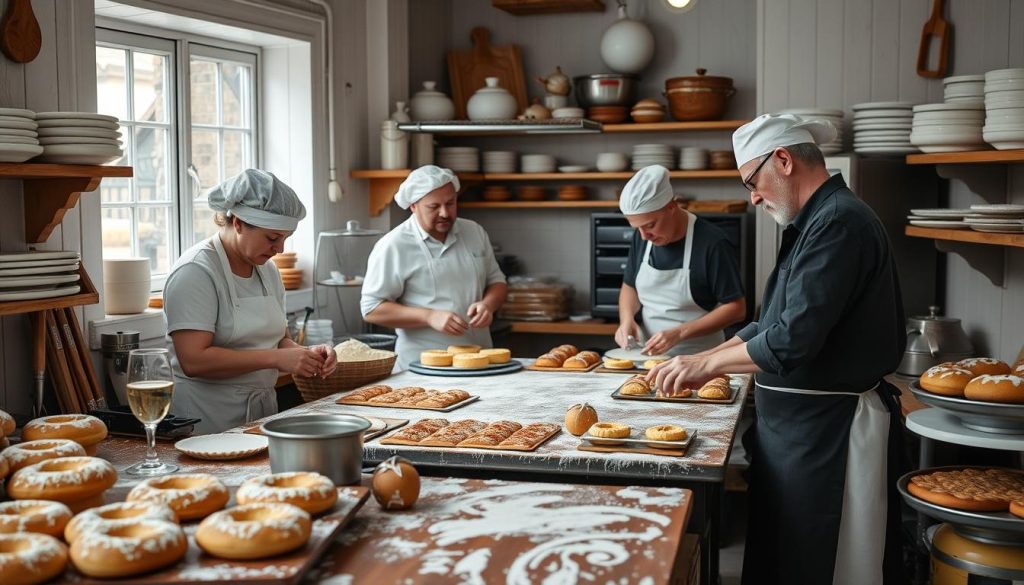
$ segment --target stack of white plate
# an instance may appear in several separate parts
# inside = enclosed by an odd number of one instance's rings
[[[919,151],[910,142],[914,104],[907,102],[871,102],[858,104],[852,107],[854,114],[853,128],[854,132],[854,149],[857,153],[868,154],[886,154],[899,155],[913,153]]]
[[[457,172],[478,172],[480,167],[479,156],[479,150],[475,147],[443,147],[438,149],[438,162],[440,166],[444,167]]]
[[[676,160],[671,146],[662,144],[638,144],[634,146],[632,154],[632,170],[639,170],[645,167],[653,165],[660,165],[670,170],[675,168]]]
[[[39,140],[44,149],[37,161],[42,162],[97,165],[107,163],[122,157],[118,119],[112,116],[83,112],[40,112],[35,115],[39,126]]]
[[[680,152],[679,168],[683,170],[703,170],[708,168],[708,150],[698,147],[683,147]]]
[[[29,110],[10,108],[0,108],[0,162],[7,162],[16,163],[23,162],[43,152],[37,139],[37,124],[35,120],[35,113]]]
[[[982,135],[982,128],[985,118],[985,113],[982,105],[965,102],[914,105],[913,125],[910,137],[912,143],[925,153],[940,152],[958,152],[973,151],[987,148]]]
[[[947,103],[956,103],[976,105],[982,105],[984,101],[984,75],[964,75],[944,78],[943,82],[944,86],[944,101]]]
[[[818,145],[823,154],[830,155],[842,152],[843,148],[843,124],[844,112],[839,109],[811,108],[792,108],[780,112],[798,116],[805,119],[810,119],[830,122],[836,128],[837,132],[836,138],[832,141]]]
[[[516,167],[517,153],[510,151],[485,151],[483,154],[483,169],[485,173],[516,173]]]
[[[984,140],[999,150],[1017,149],[1024,148],[1024,68],[988,71],[985,75],[984,85],[986,118],[983,133]]]
[[[929,228],[954,229],[967,229],[969,226],[965,223],[964,218],[973,212],[969,209],[928,208],[930,209],[911,209],[911,215],[907,218],[910,225]]]
[[[50,298],[74,294],[80,291],[78,267],[79,269],[80,253],[69,251],[58,251],[54,252],[28,252],[5,254],[0,254],[0,302]]]
[[[1004,204],[984,205],[972,205],[969,213],[964,221],[973,230],[985,232],[1016,233],[1024,233],[1024,205]]]
[[[521,158],[521,172],[526,173],[552,173],[556,171],[556,160],[554,156],[543,154],[524,154]]]

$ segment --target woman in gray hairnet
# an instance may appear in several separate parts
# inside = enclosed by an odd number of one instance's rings
[[[283,285],[275,265],[267,260],[283,250],[284,243],[307,212],[294,191],[269,172],[248,169],[209,191],[209,205],[216,213],[217,233],[186,251],[173,266],[164,288],[164,306],[168,336],[173,343],[176,356],[172,363],[175,379],[172,407],[177,415],[202,418],[195,430],[202,433],[218,432],[278,412],[274,386],[279,371],[308,377],[329,375],[337,365],[333,349],[328,345],[301,347],[287,336]]]

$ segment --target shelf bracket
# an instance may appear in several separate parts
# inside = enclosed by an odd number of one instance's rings
[[[399,187],[404,180],[404,177],[400,178],[373,178],[368,181],[369,197],[369,211],[370,215],[375,217],[380,215],[392,201]]]
[[[989,279],[992,284],[998,287],[1002,287],[1004,282],[1005,264],[1005,248],[998,246],[991,246],[982,244],[966,243],[947,240],[935,240],[935,248],[944,253],[953,253],[962,257],[971,267],[980,272]]]
[[[978,195],[989,203],[1003,203],[1006,199],[1007,172],[1006,165],[977,165],[955,164],[936,164],[936,173],[942,178],[959,180],[965,184],[969,190]]]
[[[25,238],[27,243],[45,243],[55,227],[61,223],[65,214],[77,204],[81,193],[95,190],[100,184],[102,177],[27,178],[23,180],[23,191],[25,199]]]

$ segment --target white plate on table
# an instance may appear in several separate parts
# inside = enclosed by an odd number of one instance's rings
[[[82,288],[78,285],[71,286],[32,291],[10,292],[0,292],[0,302],[13,301],[42,299],[66,296],[78,293]]]
[[[221,434],[203,435],[183,439],[175,443],[175,448],[192,457],[207,460],[229,460],[247,458],[266,450],[268,446],[268,438],[264,436],[246,433],[219,433]]]
[[[18,288],[57,285],[77,282],[81,276],[77,273],[72,274],[45,276],[11,277],[0,276],[0,289],[5,288]]]

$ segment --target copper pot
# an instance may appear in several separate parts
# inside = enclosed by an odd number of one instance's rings
[[[728,98],[735,93],[732,77],[706,76],[706,70],[702,68],[697,70],[696,76],[670,78],[665,82],[666,88],[665,94],[668,99],[671,114],[677,121],[701,121],[722,119],[726,110]]]

